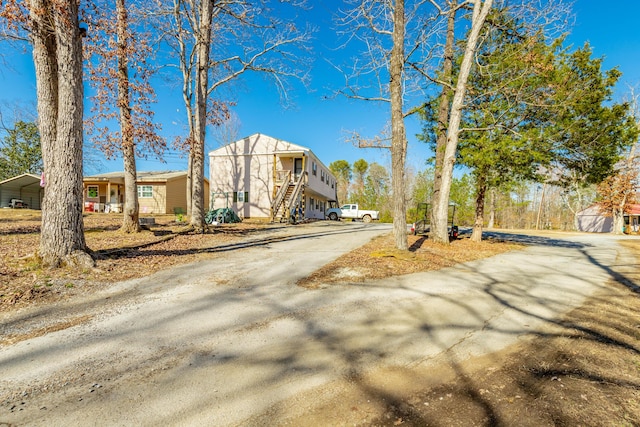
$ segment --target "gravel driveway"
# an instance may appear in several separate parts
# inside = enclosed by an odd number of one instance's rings
[[[92,319],[77,326],[0,348],[0,424],[37,425],[195,425],[280,424],[318,402],[300,401],[300,397],[315,390],[315,398],[331,397],[339,381],[352,379],[373,368],[386,367],[418,368],[445,356],[461,359],[498,350],[543,327],[602,287],[617,271],[623,256],[613,236],[578,235],[559,238],[512,236],[531,245],[525,249],[435,272],[413,274],[362,284],[348,284],[312,291],[295,286],[296,280],[375,236],[390,231],[388,224],[323,223],[294,229],[298,235],[277,235],[238,247],[219,248],[225,254],[218,259],[174,268],[143,279],[121,283],[93,300],[83,302],[82,311]]]

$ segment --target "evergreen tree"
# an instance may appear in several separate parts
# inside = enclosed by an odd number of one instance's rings
[[[40,174],[43,168],[42,161],[42,154],[38,129],[36,124],[32,122],[17,121],[14,125],[13,129],[7,129],[0,148],[0,181],[25,173]]]

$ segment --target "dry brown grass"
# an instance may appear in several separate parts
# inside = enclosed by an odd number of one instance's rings
[[[298,281],[298,285],[309,289],[313,289],[340,282],[362,282],[366,280],[378,279],[405,274],[435,270],[455,265],[461,263],[491,256],[522,247],[519,245],[493,241],[473,242],[466,238],[455,240],[449,245],[438,244],[428,240],[425,236],[409,236],[409,251],[399,251],[394,248],[393,235],[386,235],[377,238],[326,265],[309,276]]]
[[[249,222],[216,227],[214,232],[203,234],[185,234],[185,224],[176,222],[174,215],[154,216],[156,223],[140,233],[128,234],[118,232],[122,219],[118,214],[84,214],[85,239],[96,260],[95,269],[81,270],[69,268],[50,269],[42,268],[33,256],[38,246],[41,219],[39,211],[2,209],[0,213],[0,309],[5,310],[39,302],[49,301],[88,292],[112,282],[141,277],[172,266],[216,255],[206,252],[207,248],[239,241],[246,235],[267,227],[263,224]]]

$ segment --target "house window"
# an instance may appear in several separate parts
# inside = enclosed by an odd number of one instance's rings
[[[312,164],[312,172],[314,176],[317,176],[317,165],[314,161]]]
[[[153,197],[153,193],[152,186],[148,185],[137,186],[138,190],[138,197],[141,198],[151,198]]]
[[[248,194],[248,192],[234,192],[233,195],[233,202],[236,203],[245,203],[249,201]]]
[[[324,182],[324,172],[325,171],[321,170],[321,181]]]
[[[314,208],[314,198],[310,198],[310,210],[313,210]]]
[[[334,186],[334,180],[331,180],[331,187],[333,190]]]
[[[90,198],[97,198],[99,197],[98,192],[98,186],[88,186],[87,189],[87,197]]]

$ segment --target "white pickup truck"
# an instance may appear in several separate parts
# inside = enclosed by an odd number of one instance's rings
[[[346,219],[361,220],[367,223],[379,219],[379,212],[371,210],[360,210],[357,204],[346,204],[338,208],[331,208],[326,210],[325,216],[331,220],[337,220],[342,218]]]

